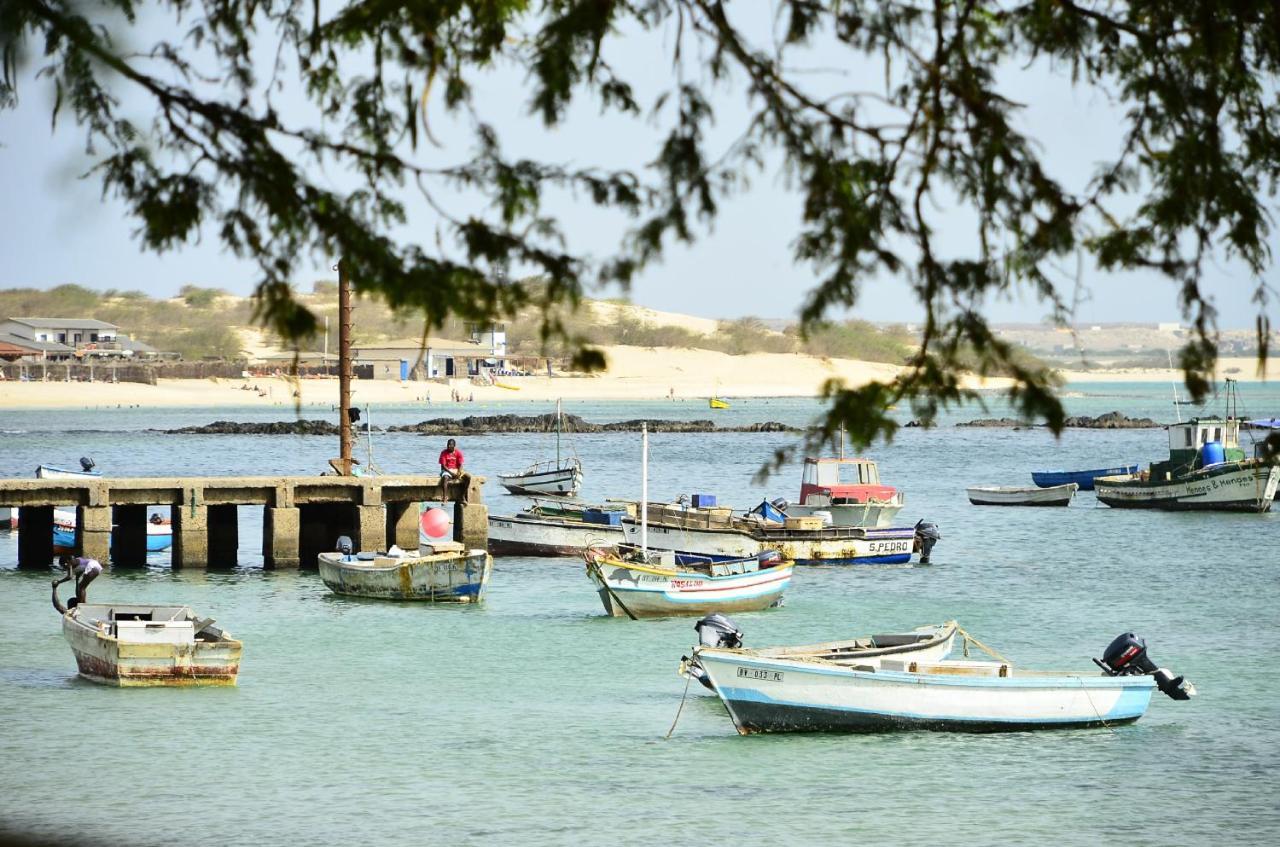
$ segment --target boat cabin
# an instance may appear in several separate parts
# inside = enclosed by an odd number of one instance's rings
[[[894,487],[881,484],[876,461],[862,458],[810,458],[805,459],[800,497],[800,505],[866,504],[872,500],[885,501],[893,499],[898,494]]]
[[[1245,459],[1246,455],[1239,445],[1240,420],[1236,418],[1197,418],[1168,426],[1169,444],[1169,457],[1166,461],[1153,463],[1150,468],[1150,478],[1159,480],[1175,479],[1192,471],[1226,462],[1235,462]]]

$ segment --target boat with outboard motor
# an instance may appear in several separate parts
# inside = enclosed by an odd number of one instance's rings
[[[62,616],[63,634],[75,657],[79,675],[96,683],[121,687],[187,686],[232,686],[236,684],[243,644],[217,627],[212,619],[198,617],[189,607],[180,605],[124,604],[83,604],[71,606]]]
[[[927,563],[933,547],[942,535],[935,524],[921,521],[913,527],[870,527],[825,525],[824,519],[814,516],[777,520],[771,504],[765,503],[745,515],[737,515],[730,508],[689,506],[678,503],[651,506],[648,511],[648,542],[650,547],[673,551],[677,564],[738,559],[773,550],[799,565],[907,564],[918,551],[921,564]],[[621,522],[627,543],[637,544],[642,530],[639,518],[626,517]]]
[[[79,461],[81,468],[77,470],[46,464],[37,465],[35,475],[37,479],[69,479],[98,478],[102,476],[101,472],[95,469],[96,464],[91,458],[83,457]]]
[[[795,657],[747,654],[738,649],[708,647],[698,650],[698,662],[725,705],[739,734],[804,731],[873,732],[917,729],[974,732],[988,732],[1111,726],[1135,721],[1145,713],[1156,687],[1177,701],[1195,695],[1194,685],[1149,661],[1144,642],[1129,632],[1114,640],[1098,663],[1103,675],[1022,670],[997,655],[995,661],[895,659],[882,657],[877,667],[810,656]],[[961,630],[967,642],[981,645]]]
[[[54,509],[53,544],[55,553],[75,552],[76,546],[77,512],[70,509]],[[172,526],[170,522],[161,518],[155,513],[146,522],[146,552],[162,552],[172,545]]]
[[[691,676],[713,693],[714,687],[699,662],[699,653],[707,648],[731,651],[742,656],[824,661],[838,665],[878,668],[883,659],[907,659],[920,662],[935,662],[943,659],[951,652],[958,627],[955,621],[919,627],[908,632],[881,634],[813,644],[744,649],[741,630],[728,618],[721,614],[711,614],[694,625],[699,642],[691,657],[682,657],[679,673]]]
[[[1232,416],[1196,418],[1168,426],[1169,459],[1149,465],[1147,472],[1103,477],[1094,480],[1098,501],[1114,508],[1258,512],[1268,512],[1280,484],[1280,466],[1264,459],[1248,458],[1239,443],[1240,418]]]
[[[344,536],[338,541],[338,550],[319,554],[318,565],[321,579],[330,590],[338,594],[368,598],[446,603],[477,603],[481,601],[492,572],[492,557],[483,549],[467,549],[459,542],[443,541],[421,546],[416,553],[393,547],[385,552],[352,552],[351,540]]]

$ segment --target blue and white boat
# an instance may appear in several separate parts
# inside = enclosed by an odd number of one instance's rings
[[[54,509],[53,544],[56,552],[69,552],[75,550],[76,544],[75,540],[77,523],[75,510]],[[172,526],[168,523],[156,523],[149,520],[146,525],[147,536],[146,545],[147,552],[161,552],[172,546]]]
[[[1069,471],[1065,470],[1033,471],[1031,475],[1035,485],[1042,488],[1050,488],[1075,483],[1082,490],[1094,490],[1094,481],[1097,477],[1131,475],[1138,471],[1138,464],[1086,470]]]
[[[1114,666],[1099,662],[1103,675],[1022,670],[1004,661],[924,660],[909,657],[880,659],[879,664],[844,664],[810,656],[792,658],[721,648],[701,648],[697,654],[698,663],[721,698],[740,734],[798,731],[876,732],[913,729],[982,732],[1109,726],[1137,721],[1146,711],[1157,686],[1173,699],[1185,700],[1194,694],[1194,686],[1145,660],[1145,644],[1129,633],[1117,639],[1107,653]],[[1141,653],[1127,649],[1134,642],[1142,645]],[[1129,667],[1135,660],[1144,667]]]
[[[764,610],[779,605],[793,575],[793,565],[774,554],[696,564],[676,565],[669,551],[645,553],[639,550],[602,552],[589,548],[585,553],[588,575],[598,587],[598,593],[607,615],[632,619]]]
[[[36,471],[36,478],[43,479],[67,479],[100,478],[102,473],[94,469],[95,464],[91,458],[80,458],[81,469],[77,470],[46,464],[38,465]]]
[[[456,542],[439,542],[415,552],[392,550],[385,552],[325,552],[318,555],[319,574],[326,586],[336,594],[379,599],[469,604],[481,602],[492,572],[492,557],[483,549],[466,549]]]

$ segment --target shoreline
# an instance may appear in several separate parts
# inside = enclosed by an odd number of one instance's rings
[[[502,385],[476,385],[460,378],[449,383],[388,380],[356,380],[353,384],[354,405],[455,408],[473,398],[477,403],[506,402],[552,403],[556,400],[635,401],[666,400],[704,402],[713,395],[730,399],[817,398],[828,379],[840,379],[853,386],[894,378],[902,369],[889,364],[847,360],[829,360],[794,354],[752,354],[736,356],[704,350],[607,347],[609,370],[593,375],[501,377]],[[293,409],[298,403],[304,408],[332,408],[338,404],[338,378],[253,377],[249,378],[162,379],[154,386],[137,383],[79,382],[0,382],[0,411],[132,408],[156,409],[199,408]],[[1059,370],[1067,384],[1151,383],[1182,384],[1182,373],[1174,369]],[[1246,382],[1265,382],[1252,358],[1228,358],[1219,361],[1219,373]],[[997,392],[1009,385],[1008,379],[965,377],[964,387]],[[460,403],[450,398],[456,389],[463,398]]]

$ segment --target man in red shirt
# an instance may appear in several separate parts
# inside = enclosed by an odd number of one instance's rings
[[[463,471],[464,455],[456,446],[456,439],[449,438],[445,449],[439,455],[439,463],[442,477],[447,477],[451,479],[461,478]]]

